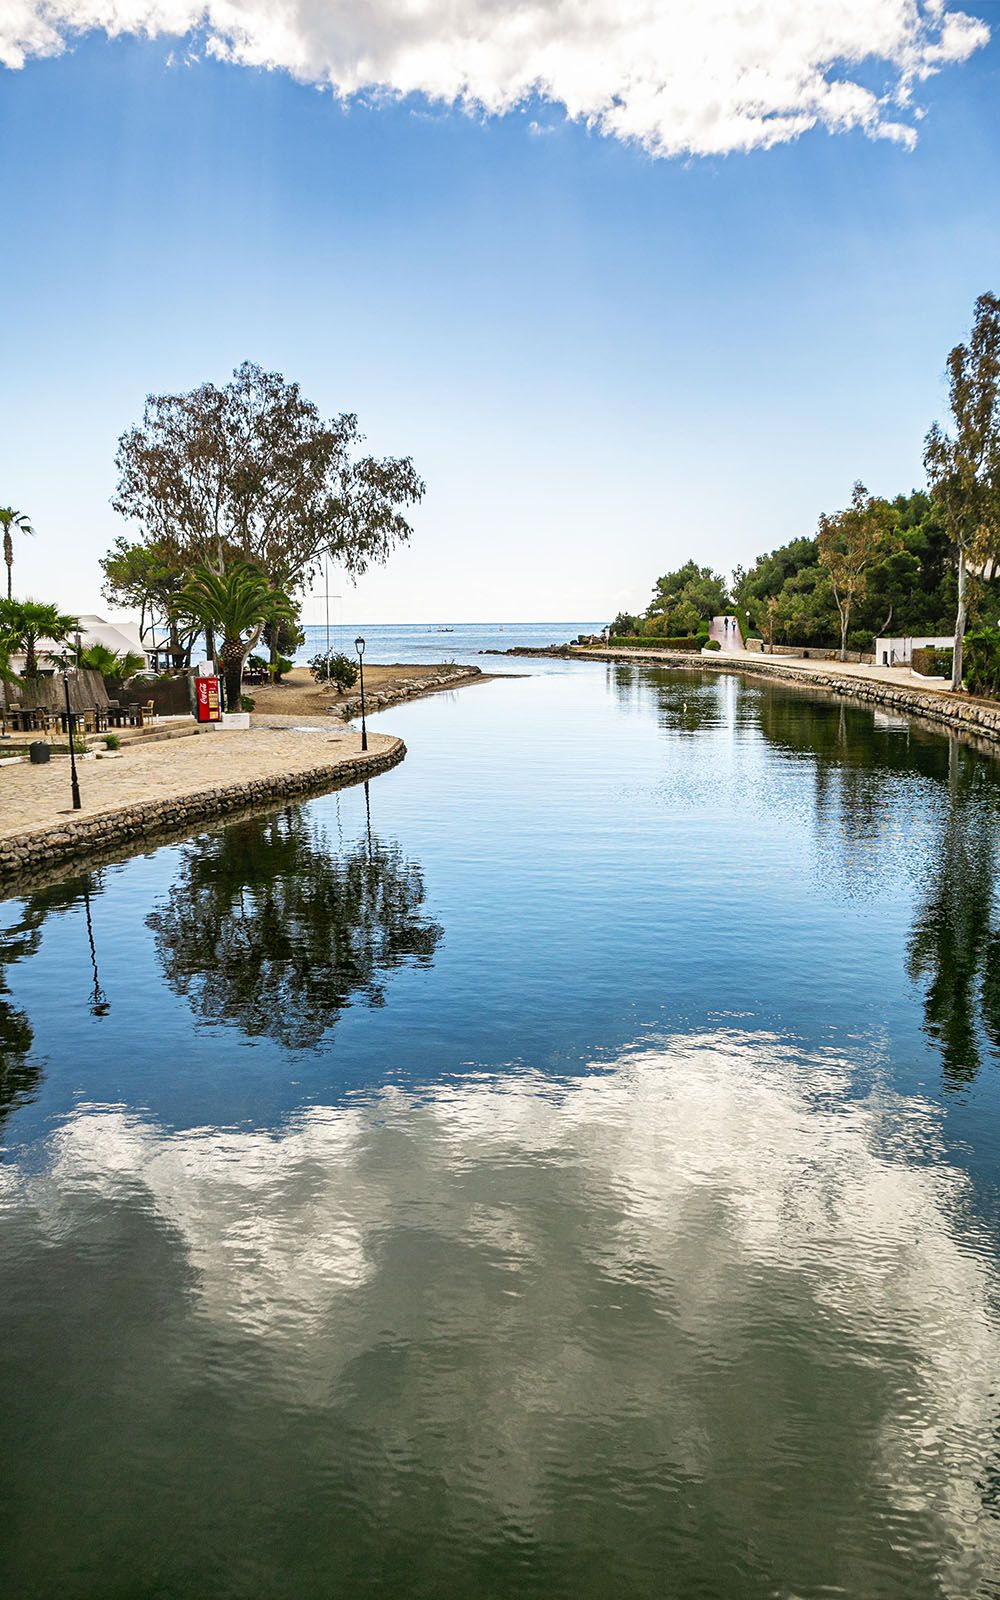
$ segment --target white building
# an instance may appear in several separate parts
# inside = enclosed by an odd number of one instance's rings
[[[954,635],[948,636],[916,636],[880,637],[875,640],[874,657],[874,664],[878,666],[911,666],[913,650],[927,647],[950,650],[954,649]]]
[[[147,654],[136,625],[130,622],[110,623],[93,613],[79,616],[79,629],[70,634],[64,643],[59,644],[47,639],[40,639],[35,650],[41,674],[48,674],[56,669],[50,655],[74,659],[78,648],[83,651],[99,644],[121,656],[128,654],[139,655],[145,663]],[[11,668],[17,675],[23,675],[26,659],[24,652],[17,652],[11,655]]]

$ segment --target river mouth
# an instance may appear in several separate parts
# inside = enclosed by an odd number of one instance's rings
[[[407,763],[383,777],[48,885],[0,907],[0,1358],[5,1442],[0,1582],[10,1595],[307,1596],[991,1596],[999,1569],[1000,920],[996,903],[1000,765],[956,736],[776,684],[614,664],[531,662],[531,676],[483,684],[476,695],[417,700],[371,721],[407,740]]]

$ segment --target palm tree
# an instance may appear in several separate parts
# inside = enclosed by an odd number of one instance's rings
[[[11,667],[10,658],[14,648],[13,638],[4,626],[0,625],[0,705],[6,706],[7,701],[6,692],[6,685],[15,681],[15,675]]]
[[[31,680],[38,676],[38,641],[44,638],[58,644],[64,641],[79,625],[78,619],[72,615],[61,613],[55,605],[31,600],[20,601],[0,600],[0,637],[9,655],[23,651],[26,658],[24,676]],[[48,659],[59,660],[50,652],[46,652]]]
[[[247,655],[257,643],[266,624],[294,619],[295,605],[284,592],[272,589],[261,569],[252,563],[237,562],[220,575],[203,565],[197,569],[174,603],[176,615],[196,619],[202,627],[221,633],[223,641],[221,656],[227,706],[232,712],[240,708],[243,666]]]
[[[142,670],[146,664],[143,657],[132,652],[127,652],[120,655],[99,642],[80,652],[78,666],[86,669],[98,671],[105,680],[113,680],[123,682]]]
[[[0,525],[3,529],[3,552],[7,570],[7,596],[8,602],[12,597],[12,570],[14,555],[12,534],[15,529],[21,534],[32,535],[34,530],[26,514],[9,507],[0,507]]]

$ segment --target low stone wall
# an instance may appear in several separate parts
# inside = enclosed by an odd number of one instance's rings
[[[40,873],[49,874],[56,868],[75,863],[88,866],[96,855],[106,860],[117,851],[126,854],[139,840],[146,847],[160,835],[184,836],[200,823],[235,813],[267,809],[275,802],[345,786],[382,773],[399,763],[407,753],[403,741],[395,738],[387,749],[346,757],[342,761],[196,791],[183,796],[133,804],[92,817],[70,817],[56,825],[0,839],[0,897],[12,897],[27,880],[35,884]]]
[[[975,698],[924,691],[919,688],[888,683],[879,680],[814,671],[797,671],[794,667],[762,662],[732,661],[723,654],[699,657],[695,663],[688,654],[646,653],[630,652],[627,656],[581,648],[571,652],[574,658],[701,669],[779,680],[807,689],[816,688],[864,704],[890,708],[938,724],[977,734],[982,739],[1000,744],[1000,703]]]
[[[834,662],[840,659],[838,649],[814,646],[798,646],[774,645],[766,653],[793,658]],[[874,664],[874,655],[870,652],[847,651],[843,660],[851,664]],[[765,653],[765,644],[764,640],[750,637],[746,640],[745,647],[748,652]]]

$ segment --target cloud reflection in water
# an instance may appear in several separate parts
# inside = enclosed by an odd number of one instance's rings
[[[706,1527],[715,1529],[720,1563],[784,1594],[840,1584],[851,1594],[978,1595],[1000,1567],[1000,1528],[993,1499],[1000,1362],[995,1246],[973,1221],[967,1179],[943,1157],[935,1108],[886,1093],[852,1100],[849,1065],[833,1056],[806,1060],[772,1037],[727,1035],[672,1039],[586,1077],[555,1081],[531,1073],[459,1081],[418,1095],[393,1088],[362,1102],[303,1111],[279,1131],[203,1128],[171,1134],[116,1108],[83,1108],[54,1136],[45,1170],[0,1174],[3,1213],[30,1229],[30,1249],[69,1247],[81,1263],[101,1255],[121,1213],[140,1207],[184,1264],[184,1315],[175,1334],[174,1366],[203,1362],[205,1338],[249,1344],[268,1360],[269,1405],[326,1415],[323,1460],[350,1457],[368,1502],[392,1523],[394,1482],[408,1471],[436,1477],[441,1548],[487,1539],[506,1528],[559,1550],[587,1506],[613,1542],[634,1511],[646,1529],[650,1510],[677,1582],[702,1568]],[[279,1455],[288,1446],[278,1425],[265,1447]],[[197,1418],[183,1448],[198,1449]]]

